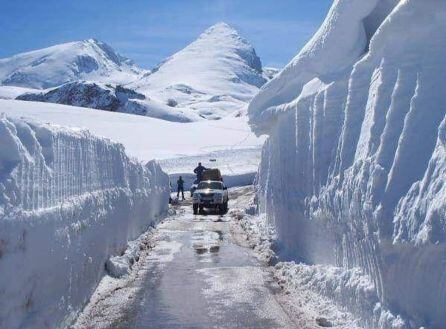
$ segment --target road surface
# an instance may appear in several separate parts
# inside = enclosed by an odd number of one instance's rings
[[[150,246],[145,254],[141,258],[127,279],[114,279],[107,277],[98,288],[90,303],[79,318],[74,328],[156,328],[160,329],[189,328],[295,328],[296,326],[278,302],[275,296],[281,292],[267,268],[255,258],[251,251],[237,243],[239,237],[230,224],[231,217],[227,215],[206,214],[194,216],[190,204],[178,207],[176,214],[158,226],[146,244]]]

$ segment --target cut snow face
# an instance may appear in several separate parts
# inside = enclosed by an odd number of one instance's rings
[[[446,108],[444,104],[446,67],[446,5],[445,1],[336,0],[323,25],[301,52],[272,80],[258,94],[249,105],[249,120],[256,133],[269,133],[257,178],[260,208],[276,228],[281,256],[286,259],[353,269],[357,268],[371,276],[378,300],[357,311],[370,324],[370,308],[375,307],[376,328],[418,328],[423,326],[431,328],[443,328],[446,321],[446,287],[443,283],[446,270],[446,228],[445,221],[446,197],[444,193]],[[357,309],[351,303],[357,296],[343,300],[351,310]],[[405,320],[389,315],[388,310],[395,314],[401,313]]]
[[[317,77],[322,80],[334,78],[329,76],[338,73],[354,64],[365,51],[367,47],[368,41],[363,21],[375,7],[378,0],[365,1],[361,0],[353,1],[335,1],[323,24],[313,37],[299,53],[274,79],[270,81],[252,101],[249,106],[250,120],[253,127],[257,133],[268,132],[269,128],[265,123],[273,119],[276,113],[282,111],[279,105],[290,102],[298,97],[306,83]]]
[[[25,87],[39,89],[43,89],[57,86],[67,82],[79,80],[86,80],[109,83],[124,84],[137,79],[147,72],[139,68],[130,60],[119,55],[109,45],[93,39],[71,42],[25,53],[18,54],[9,58],[0,59],[0,85]]]
[[[87,131],[57,127],[32,121],[0,116],[0,328],[67,328],[89,298],[104,274],[104,266],[109,257],[119,255],[124,251],[129,240],[133,240],[150,227],[156,224],[166,215],[169,195],[168,177],[154,160],[144,165],[129,158],[120,144],[94,136]],[[132,254],[125,254],[118,265],[115,256],[108,262],[117,265],[113,268],[119,275],[126,271],[124,259],[130,260]]]
[[[224,23],[219,23],[209,28],[195,41],[182,50],[165,60],[148,75],[128,86],[159,99],[165,103],[171,103],[192,109],[204,118],[215,119],[223,117],[240,109],[256,94],[259,89],[267,80],[263,75],[261,63],[253,47],[231,27]]]

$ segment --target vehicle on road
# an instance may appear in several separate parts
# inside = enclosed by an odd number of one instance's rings
[[[222,181],[206,180],[199,183],[196,189],[193,194],[193,213],[198,215],[198,212],[202,213],[205,208],[218,210],[222,215],[228,211],[228,203],[229,197],[227,188]]]
[[[223,181],[220,170],[216,168],[210,169],[212,168],[206,169],[208,168],[205,168],[202,173],[200,179],[201,177],[201,181],[208,181],[206,180],[215,181]],[[197,174],[197,179],[193,182],[190,189],[190,194],[192,198],[194,192],[197,188],[200,181]],[[201,163],[199,163],[200,167]]]

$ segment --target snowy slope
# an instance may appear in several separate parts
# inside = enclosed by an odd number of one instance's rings
[[[41,89],[57,86],[70,81],[83,80],[121,84],[125,84],[138,78],[146,72],[135,65],[132,61],[117,54],[111,47],[104,43],[93,39],[83,41],[71,42],[29,52],[18,54],[9,58],[0,59],[0,84],[2,85],[26,87],[30,88]]]
[[[446,68],[446,3],[442,1],[336,0],[324,23],[314,37],[277,77],[265,85],[249,106],[250,124],[257,134],[268,132],[269,136],[263,151],[261,167],[257,178],[261,211],[266,213],[278,232],[280,250],[284,258],[343,268],[357,269],[374,288],[374,292],[362,296],[359,288],[353,295],[337,293],[349,287],[334,288],[338,285],[351,285],[341,270],[339,279],[328,273],[318,275],[313,285],[362,316],[366,328],[443,328],[446,321],[446,286],[444,282],[446,246],[444,175],[446,161],[444,147],[444,123],[446,112],[444,104]],[[339,282],[333,286],[325,282]]]
[[[262,71],[263,73],[264,78],[268,81],[274,78],[280,71],[281,70],[276,68],[270,67],[263,67]]]
[[[64,84],[60,86],[42,91],[27,92],[17,97],[18,100],[45,102],[62,104],[104,110],[114,112],[121,112],[131,114],[141,115],[176,122],[189,122],[203,120],[198,115],[187,109],[176,108],[166,105],[137,92],[118,85],[106,84],[83,81],[77,81]]]
[[[33,100],[100,109],[110,110],[159,118],[171,121],[186,122],[207,119],[219,119],[240,110],[244,113],[244,109],[247,103],[258,91],[261,86],[276,75],[279,70],[272,68],[262,69],[261,62],[253,47],[232,28],[224,23],[219,23],[206,30],[198,39],[182,50],[168,58],[150,72],[140,69],[129,60],[119,55],[109,46],[93,39],[63,44],[14,56],[10,58],[0,59],[0,98],[16,98],[26,91],[34,95],[19,97],[24,100]],[[145,99],[126,101],[121,105],[114,95],[115,85],[122,85],[127,89],[144,95]],[[28,90],[19,88],[32,88]]]
[[[209,152],[218,151],[227,152],[229,157],[243,149],[259,148],[263,144],[264,138],[258,138],[250,131],[246,117],[230,117],[217,121],[204,121],[188,123],[179,123],[120,113],[114,113],[70,106],[54,104],[13,100],[0,100],[0,113],[5,113],[9,116],[31,118],[38,121],[52,123],[65,126],[86,128],[96,135],[103,136],[122,143],[129,154],[143,161],[148,161],[152,159],[168,159],[189,156],[203,155],[207,157]],[[250,167],[254,168],[252,160],[246,157]],[[169,166],[169,171],[175,172],[175,166]],[[178,166],[183,170],[184,166],[178,161]],[[237,170],[238,166],[232,169]]]
[[[19,96],[25,93],[35,93],[40,91],[37,89],[21,87],[13,86],[1,86],[0,84],[0,99],[14,99]]]
[[[96,137],[85,131],[57,127],[1,116],[0,124],[0,328],[64,328],[68,326],[87,302],[104,274],[105,263],[112,256],[120,255],[130,241],[136,238],[150,226],[158,223],[166,213],[169,194],[168,177],[154,161],[145,166],[127,157],[122,146],[109,140]]]
[[[266,81],[262,74],[261,62],[254,49],[246,40],[240,37],[236,30],[224,23],[219,23],[209,28],[195,41],[182,50],[165,60],[148,75],[127,86],[143,93],[150,94],[166,103],[171,100],[183,107],[191,108],[205,118],[214,119],[223,117],[241,108],[256,94],[258,90]]]

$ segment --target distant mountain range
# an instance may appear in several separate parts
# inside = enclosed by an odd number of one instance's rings
[[[277,74],[278,70],[271,68],[262,68],[261,61],[251,44],[241,37],[236,30],[224,23],[218,23],[208,29],[196,40],[183,49],[165,60],[151,71],[140,68],[129,59],[118,54],[108,45],[94,39],[67,43],[20,54],[0,60],[0,98],[16,98],[22,100],[56,103],[149,116],[171,121],[186,122],[207,119],[218,119],[238,112],[246,108],[246,104],[258,91],[260,87]]]

